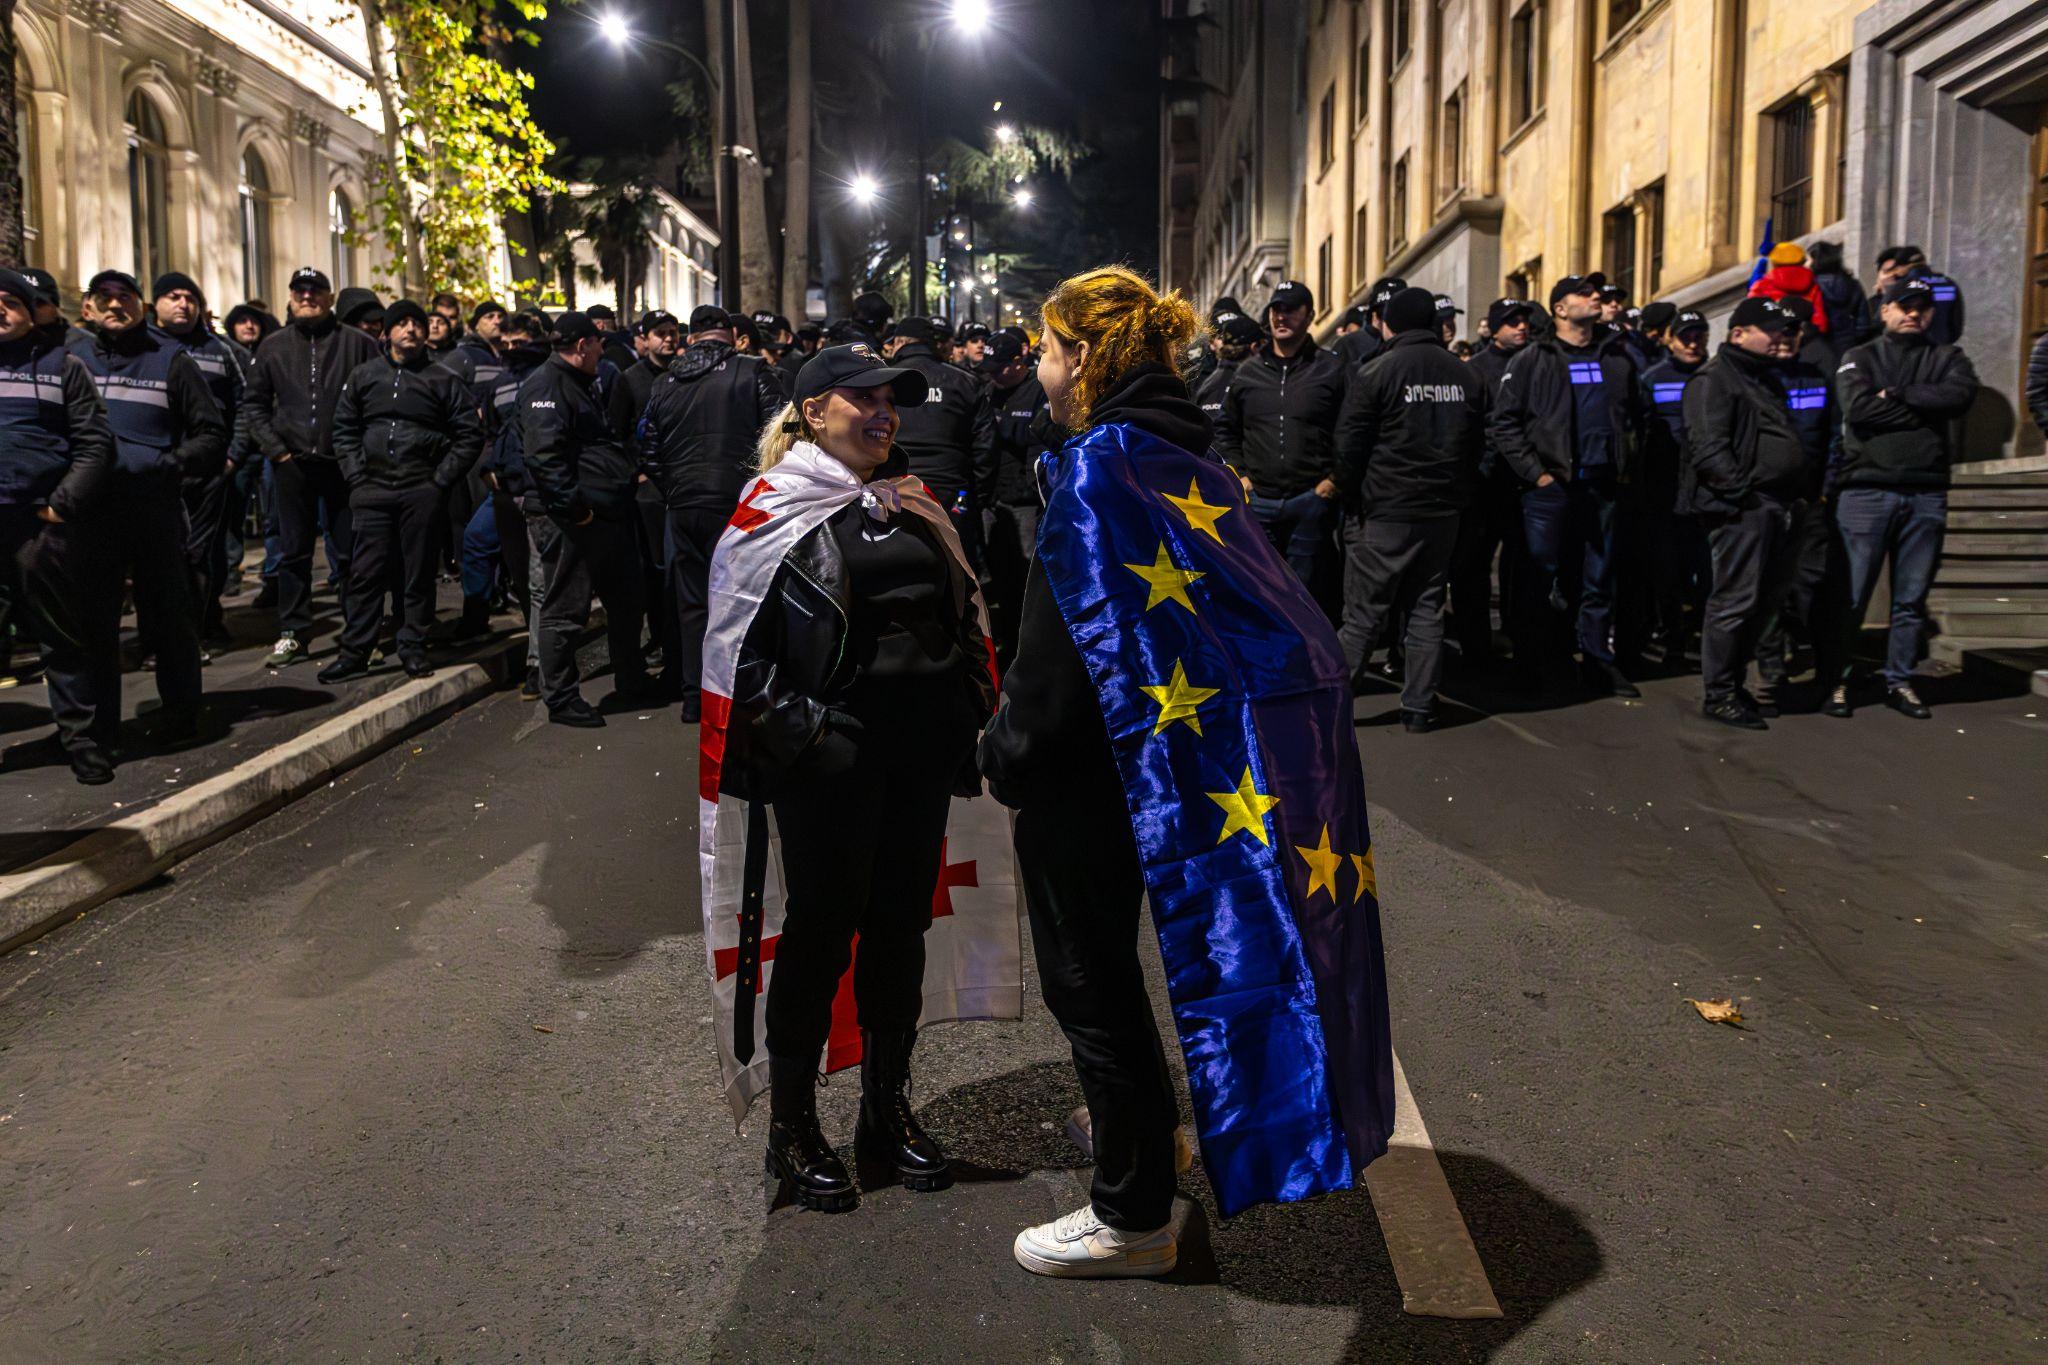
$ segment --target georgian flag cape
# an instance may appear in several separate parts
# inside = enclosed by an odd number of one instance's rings
[[[861,483],[851,470],[809,442],[798,442],[778,465],[749,485],[714,552],[709,581],[709,616],[703,659],[700,770],[700,862],[707,962],[713,985],[715,1028],[724,1091],[737,1123],[769,1084],[763,1006],[785,910],[780,846],[770,810],[719,791],[735,671],[742,643],[789,550],[837,511],[857,499],[883,521],[900,514],[922,517],[975,585],[950,519],[916,476]],[[1021,1018],[1021,903],[1007,813],[990,797],[954,799],[927,933],[922,1025],[972,1019]],[[857,1063],[862,1055],[849,966],[836,995],[824,1067],[831,1072]],[[992,639],[979,587],[971,588],[984,640]]]

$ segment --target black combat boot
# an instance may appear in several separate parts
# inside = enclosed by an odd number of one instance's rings
[[[863,1032],[862,1098],[855,1133],[855,1158],[863,1185],[869,1188],[896,1182],[915,1192],[943,1190],[953,1182],[949,1162],[934,1140],[921,1128],[909,1101],[910,1059],[917,1035],[914,1030],[883,1034]]]
[[[770,1208],[793,1198],[804,1207],[824,1212],[843,1212],[856,1206],[859,1197],[844,1165],[822,1133],[814,1106],[818,1057],[794,1058],[770,1055],[771,1117],[766,1158]]]

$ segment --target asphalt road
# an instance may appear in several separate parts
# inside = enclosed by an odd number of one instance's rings
[[[1846,723],[1795,715],[1764,736],[1712,730],[1694,714],[1697,685],[1674,679],[1644,700],[1513,711],[1482,691],[1429,738],[1384,725],[1392,697],[1361,706],[1399,1053],[1505,1317],[1473,1323],[1407,1317],[1370,1200],[1360,1193],[1218,1221],[1198,1169],[1188,1181],[1182,1270],[1169,1282],[1058,1283],[1025,1276],[1008,1258],[1014,1231],[1079,1203],[1084,1173],[1057,1124],[1079,1097],[1057,1032],[1030,991],[1022,1022],[934,1031],[920,1048],[918,1097],[927,1121],[976,1176],[937,1196],[883,1191],[843,1218],[764,1209],[758,1117],[737,1137],[717,1096],[696,900],[692,737],[667,712],[571,733],[501,694],[0,965],[0,1360],[666,1361],[708,1359],[1302,1360],[2039,1360],[2048,1298],[2044,980],[2048,980],[2048,701],[1959,701],[1920,726],[1877,710]],[[1684,997],[1736,996],[1744,1030],[1702,1022]],[[852,1078],[825,1092],[828,1132],[851,1135]]]

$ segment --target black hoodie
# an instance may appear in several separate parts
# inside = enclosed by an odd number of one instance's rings
[[[296,321],[267,337],[257,348],[242,400],[247,433],[266,458],[275,461],[285,456],[332,462],[332,415],[343,385],[355,369],[380,353],[378,343],[360,330],[341,325],[331,312],[310,321]]]
[[[730,343],[712,340],[693,343],[656,379],[635,414],[634,447],[669,509],[731,512],[754,469],[756,444],[763,427],[778,416],[786,401],[780,379],[765,359],[738,353]]]
[[[1008,806],[1072,799],[1086,786],[1107,795],[1121,789],[1096,691],[1051,592],[1042,561],[1034,557],[1027,577],[1015,659],[1004,679],[999,710],[981,740],[978,762],[997,800]],[[1093,405],[1088,426],[1129,424],[1196,455],[1210,456],[1212,426],[1176,374],[1162,365],[1143,365],[1128,373]]]

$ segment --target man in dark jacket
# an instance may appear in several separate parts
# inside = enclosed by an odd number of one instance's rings
[[[239,520],[244,500],[237,494],[236,471],[249,457],[240,410],[246,359],[231,342],[214,332],[205,322],[206,301],[196,282],[183,273],[169,272],[159,277],[151,287],[154,326],[194,362],[230,431],[222,469],[211,477],[186,479],[181,487],[188,520],[187,558],[195,583],[203,651],[209,640],[227,643],[220,602],[228,569],[226,549],[231,521]]]
[[[1963,294],[1956,281],[1931,267],[1923,250],[1917,244],[1886,247],[1877,258],[1877,284],[1880,297],[1888,292],[1892,285],[1909,278],[1918,279],[1928,292],[1933,304],[1933,311],[1924,332],[1925,338],[1934,345],[1958,345],[1964,329],[1965,313]],[[1880,315],[1877,332],[1888,331]]]
[[[114,742],[121,707],[118,646],[122,578],[132,578],[138,630],[147,653],[154,655],[163,734],[174,740],[189,739],[198,731],[202,668],[197,587],[188,559],[189,525],[180,486],[218,476],[227,448],[228,426],[195,362],[176,343],[146,325],[147,308],[138,282],[121,271],[103,271],[91,279],[84,300],[85,325],[68,347],[93,375],[115,437],[117,458],[101,520],[105,549],[97,564],[102,577],[88,595],[96,657],[97,719],[102,744]]]
[[[1686,440],[1678,507],[1704,525],[1712,551],[1713,585],[1702,620],[1703,713],[1709,718],[1737,728],[1767,729],[1757,701],[1743,685],[1757,641],[1791,575],[1800,526],[1811,507],[1826,460],[1830,399],[1824,376],[1792,358],[1799,324],[1790,311],[1774,300],[1750,296],[1735,307],[1727,340],[1686,388],[1683,400]]]
[[[1822,297],[1823,310],[1828,320],[1827,334],[1838,353],[1870,337],[1876,328],[1864,286],[1846,266],[1840,242],[1819,239],[1808,247],[1808,266]]]
[[[1434,299],[1427,290],[1409,288],[1394,295],[1382,315],[1395,335],[1351,383],[1337,428],[1338,486],[1354,513],[1345,522],[1347,561],[1341,641],[1356,687],[1364,676],[1364,664],[1390,614],[1405,618],[1402,722],[1412,734],[1434,728],[1442,649],[1446,587],[1461,514],[1469,507],[1484,440],[1484,409],[1471,368],[1450,355],[1441,338]]]
[[[1340,335],[1330,348],[1344,367],[1347,378],[1356,373],[1358,367],[1374,358],[1384,348],[1390,334],[1384,328],[1383,312],[1387,302],[1408,285],[1401,277],[1387,276],[1375,281],[1367,291],[1364,304],[1358,306],[1359,326]]]
[[[1551,334],[1529,344],[1508,365],[1491,411],[1489,433],[1494,447],[1525,484],[1523,512],[1531,566],[1520,619],[1529,634],[1516,645],[1517,664],[1527,684],[1534,684],[1540,656],[1554,647],[1554,636],[1543,624],[1560,616],[1575,620],[1583,681],[1598,694],[1641,695],[1615,664],[1612,641],[1616,514],[1619,484],[1625,478],[1643,426],[1638,372],[1628,347],[1616,331],[1599,331],[1599,277],[1565,276],[1550,290]]]
[[[701,714],[702,645],[708,618],[708,583],[712,553],[753,470],[758,436],[786,405],[782,381],[765,360],[736,352],[727,313],[713,305],[702,305],[692,313],[687,347],[652,389],[636,427],[637,448],[663,503],[667,594],[673,606],[660,623],[666,671],[664,688],[680,695],[683,723],[696,724]]]
[[[530,533],[541,564],[538,657],[541,688],[551,722],[583,728],[601,727],[605,720],[582,698],[576,656],[577,636],[587,624],[594,596],[604,599],[616,695],[633,702],[652,694],[640,645],[639,624],[644,607],[631,520],[638,463],[617,437],[599,381],[604,336],[588,317],[571,309],[555,318],[552,356],[522,384],[515,404],[524,468],[533,488],[524,500]]]
[[[994,415],[997,473],[994,502],[987,519],[988,604],[1000,660],[1005,666],[1016,650],[1024,583],[1035,554],[1036,535],[1042,503],[1037,470],[1039,457],[1062,441],[1064,434],[1051,417],[1047,398],[1028,353],[1014,335],[1005,330],[988,338],[984,363]]]
[[[1649,579],[1650,643],[1659,648],[1667,669],[1682,662],[1690,637],[1687,613],[1701,613],[1712,575],[1706,538],[1696,517],[1678,510],[1679,476],[1685,460],[1684,394],[1707,362],[1710,328],[1703,314],[1690,309],[1677,312],[1663,332],[1664,357],[1641,374],[1647,418],[1636,480],[1642,499]]]
[[[1958,427],[1975,398],[1979,381],[1961,349],[1929,340],[1938,305],[1926,280],[1908,275],[1885,287],[1880,315],[1886,334],[1847,353],[1837,371],[1836,389],[1844,417],[1840,462],[1831,473],[1837,524],[1849,578],[1849,629],[1861,622],[1880,570],[1889,560],[1892,603],[1884,678],[1889,707],[1921,720],[1931,714],[1911,685],[1926,623],[1926,597],[1939,561],[1946,527],[1947,495]],[[1829,699],[1830,714],[1849,714],[1846,683]]]
[[[1302,582],[1317,588],[1338,517],[1334,435],[1349,376],[1338,358],[1315,343],[1307,328],[1314,311],[1311,290],[1297,281],[1279,283],[1265,310],[1270,340],[1239,365],[1215,422],[1216,451],[1235,468],[1245,486],[1251,510]]]
[[[548,324],[538,311],[521,311],[504,320],[499,338],[505,369],[485,416],[485,454],[476,467],[484,497],[463,530],[461,564],[465,616],[454,632],[456,638],[483,633],[488,627],[488,608],[495,588],[528,621],[528,659],[521,699],[531,701],[540,699],[538,667],[538,602],[532,590],[534,558],[520,499],[531,490],[519,448],[520,428],[513,419],[518,391],[528,376],[550,358]],[[485,604],[473,609],[472,600]]]
[[[1235,374],[1243,362],[1265,338],[1264,330],[1255,320],[1234,311],[1217,315],[1212,325],[1214,337],[1218,344],[1213,354],[1213,367],[1199,385],[1190,386],[1195,400],[1212,423],[1219,419],[1223,403]]]
[[[1469,667],[1485,663],[1493,656],[1492,600],[1498,555],[1498,598],[1504,625],[1512,635],[1518,577],[1526,558],[1521,505],[1522,482],[1487,440],[1479,462],[1474,499],[1463,516],[1450,579],[1452,622],[1462,659]],[[1528,344],[1533,306],[1529,301],[1503,297],[1490,304],[1486,319],[1487,343],[1465,363],[1473,378],[1473,396],[1487,414],[1511,358]]]
[[[638,452],[637,429],[651,392],[678,355],[682,340],[681,326],[672,314],[657,309],[640,315],[631,330],[638,359],[621,371],[616,381],[607,385],[607,402],[618,437],[629,452]],[[669,621],[674,609],[666,587],[665,508],[658,486],[652,481],[649,470],[643,467],[637,476],[634,493],[636,550],[643,580],[643,597],[649,613],[649,637],[663,643],[665,661],[672,657]],[[659,686],[664,695],[673,692],[673,664]]]
[[[896,444],[907,460],[908,473],[920,476],[940,505],[949,509],[969,563],[980,573],[983,560],[981,511],[994,503],[997,472],[993,407],[982,383],[940,359],[934,347],[938,330],[930,318],[909,317],[897,322],[888,353],[892,365],[916,370],[928,379],[926,403],[902,411]]]
[[[103,661],[92,657],[89,598],[105,548],[94,537],[90,521],[116,463],[115,440],[92,377],[78,358],[40,343],[35,334],[35,286],[15,270],[0,269],[0,552],[42,645],[50,709],[76,780],[94,786],[111,780],[114,766],[99,737],[101,696],[92,676]]]
[[[482,423],[471,391],[452,371],[436,363],[427,343],[427,314],[417,303],[400,299],[385,310],[385,351],[350,374],[335,408],[333,445],[340,468],[350,487],[356,540],[344,596],[344,624],[336,658],[318,674],[319,681],[331,684],[366,675],[394,570],[402,585],[403,614],[397,637],[399,661],[409,677],[430,676],[425,650],[435,608],[437,543],[447,492],[465,479],[482,450]]]
[[[257,349],[243,397],[243,416],[249,435],[271,465],[278,507],[279,561],[279,638],[266,664],[281,668],[304,658],[303,634],[311,629],[312,554],[323,516],[330,544],[342,562],[328,567],[344,581],[353,536],[347,486],[333,457],[332,415],[343,384],[356,368],[377,354],[377,344],[357,328],[342,326],[334,314],[332,286],[325,274],[310,266],[297,270],[290,280],[290,324],[265,339]]]

